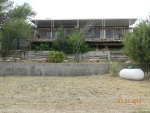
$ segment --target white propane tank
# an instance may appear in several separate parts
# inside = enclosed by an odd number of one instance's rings
[[[144,72],[140,69],[122,69],[119,74],[120,77],[125,79],[136,80],[142,80],[144,77]]]

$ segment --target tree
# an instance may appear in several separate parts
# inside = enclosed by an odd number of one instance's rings
[[[34,16],[36,14],[29,5],[30,4],[25,3],[21,6],[17,6],[12,9],[7,13],[7,17],[5,22],[4,23],[2,27],[2,50],[1,50],[3,57],[4,57],[9,54],[11,50],[15,49],[16,44],[17,45],[17,49],[19,49],[19,40],[22,39],[26,39],[30,37],[32,32],[31,26],[27,21],[26,19],[31,16]]]
[[[66,54],[75,54],[75,58],[77,62],[78,60],[78,63],[80,59],[79,58],[80,53],[82,53],[92,50],[89,46],[90,45],[86,44],[82,33],[80,30],[82,29],[80,29],[75,26],[71,34],[66,34],[65,30],[64,30],[63,26],[60,26],[60,28],[58,28],[58,34],[57,39],[52,42],[52,44],[53,50],[58,51],[62,51]]]
[[[129,32],[125,35],[123,43],[124,45],[124,51],[127,56],[132,60],[143,67],[147,69],[147,73],[150,67],[150,22],[148,21],[144,21],[142,22],[138,25],[138,26],[133,29],[133,32]]]
[[[13,4],[13,1],[7,0],[1,0],[0,3],[0,30],[1,28],[3,23],[4,23],[5,17],[8,11],[12,8]],[[2,34],[1,29],[0,31],[0,41],[1,43]]]
[[[32,30],[30,26],[31,26],[30,24],[23,20],[15,18],[13,18],[10,20],[5,22],[3,26],[3,32],[2,36],[3,34],[2,43],[2,49],[7,50],[15,49],[15,45],[16,46],[19,39],[26,39],[26,38],[31,36],[31,34]]]
[[[73,47],[73,51],[75,55],[75,60],[79,62],[80,58],[82,44],[86,43],[85,42],[82,32],[80,32],[79,28],[78,28],[75,26],[73,31],[71,35],[69,37],[69,42],[68,42],[71,47]]]
[[[54,50],[59,51],[63,51],[65,53],[69,53],[68,48],[68,36],[65,31],[62,25],[60,25],[60,27],[58,29],[57,39],[53,41],[52,46]]]
[[[18,5],[8,12],[8,17],[15,18],[23,19],[26,20],[30,17],[32,17],[36,15],[36,13],[28,3],[24,3],[23,5]]]
[[[0,19],[4,17],[2,16],[6,16],[5,15],[12,7],[14,2],[9,0],[1,0],[0,3]]]

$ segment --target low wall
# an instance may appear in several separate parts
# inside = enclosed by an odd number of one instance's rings
[[[84,59],[103,59],[107,60],[108,58],[108,60],[113,59],[124,59],[128,57],[122,52],[120,51],[115,52],[105,51],[95,52],[97,51],[91,51],[89,52],[88,52],[81,54],[81,58]],[[24,52],[16,52],[9,56],[10,57],[14,57],[24,59],[36,59],[47,58],[49,53],[51,52],[49,51],[26,51]],[[67,59],[71,60],[73,59],[74,61],[75,57],[74,55],[67,55]]]
[[[92,64],[84,63],[86,64],[78,63],[71,64],[69,63],[24,63],[4,62],[0,62],[0,75],[21,75],[38,76],[72,76],[89,75],[96,75],[108,72],[109,70],[109,64]],[[130,65],[128,64],[124,64],[126,65],[121,65],[120,64],[119,69],[126,68]]]

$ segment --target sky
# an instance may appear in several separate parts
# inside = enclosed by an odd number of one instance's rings
[[[44,19],[48,18],[55,19],[81,19],[86,18],[90,19],[95,18],[131,18],[146,19],[150,13],[150,0],[11,0],[15,2],[15,4],[21,5],[25,2],[30,4],[30,5],[37,13],[37,15],[32,19]]]

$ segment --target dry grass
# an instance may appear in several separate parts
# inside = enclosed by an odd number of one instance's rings
[[[145,79],[142,81],[133,81],[122,79],[118,77],[112,77],[106,74],[104,75],[81,76],[77,77],[38,77],[16,76],[8,76],[0,77],[0,113],[150,113],[150,79]],[[123,103],[119,103],[119,99],[122,99]],[[138,99],[137,102],[133,100]]]

